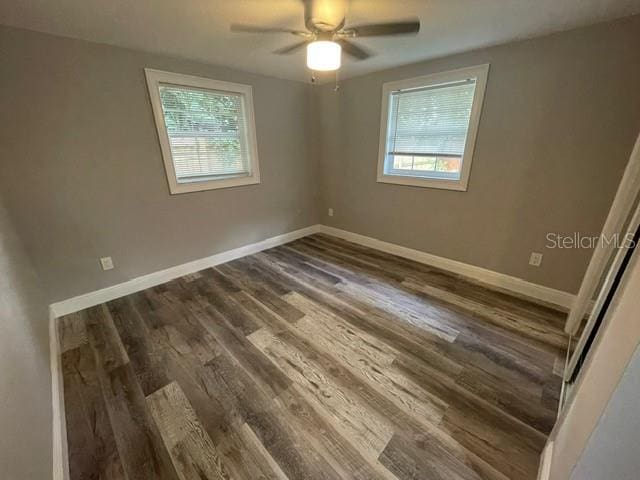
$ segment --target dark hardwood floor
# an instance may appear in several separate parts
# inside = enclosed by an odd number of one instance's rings
[[[439,270],[324,235],[314,235],[82,311],[59,319],[70,473],[71,479],[390,479],[535,479],[540,451],[555,420],[566,339],[562,332],[564,313],[492,290]]]

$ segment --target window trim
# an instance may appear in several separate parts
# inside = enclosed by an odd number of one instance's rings
[[[145,68],[145,74],[166,174],[171,195],[199,191],[249,185],[260,184],[260,178],[252,89],[251,85],[246,85],[215,80],[207,78]],[[179,86],[200,88],[208,90],[237,93],[241,95],[246,119],[248,148],[250,153],[250,174],[197,182],[178,183],[174,165],[159,92],[160,83],[167,83]]]
[[[486,87],[489,68],[489,64],[479,65],[402,80],[383,83],[382,98],[379,149],[377,173],[377,182],[421,187],[462,191],[467,191],[479,123]],[[460,175],[460,179],[432,178],[409,175],[385,174],[386,148],[389,119],[389,111],[390,97],[393,92],[400,90],[411,89],[458,81],[467,78],[476,78],[476,84],[467,134]]]

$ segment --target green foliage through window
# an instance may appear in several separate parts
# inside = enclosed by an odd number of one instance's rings
[[[206,177],[237,175],[249,173],[249,163],[245,132],[246,128],[243,107],[243,99],[240,94],[171,85],[161,85],[159,90],[167,132],[178,182],[186,182]]]

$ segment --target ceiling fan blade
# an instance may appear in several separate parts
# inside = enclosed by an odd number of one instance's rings
[[[284,55],[293,53],[299,49],[307,45],[308,41],[303,41],[276,50],[272,53],[277,54]]]
[[[343,52],[359,60],[364,60],[371,57],[371,53],[370,53],[363,48],[355,44],[344,39],[337,39],[336,42],[341,45]]]
[[[349,27],[343,30],[344,33],[357,37],[383,36],[409,34],[414,34],[419,32],[420,28],[420,24],[419,20],[413,20],[411,21],[398,22],[375,24],[368,24]]]
[[[305,37],[311,36],[310,32],[299,30],[276,27],[264,27],[255,25],[243,24],[231,24],[230,29],[232,32],[255,33],[287,33]]]

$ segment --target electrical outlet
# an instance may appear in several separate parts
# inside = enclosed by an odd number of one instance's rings
[[[530,256],[529,263],[529,265],[533,266],[538,267],[542,264],[543,254],[538,252],[532,252]]]
[[[113,269],[114,267],[113,261],[111,257],[103,257],[99,259],[101,260],[100,261],[102,268],[104,271]]]
[[[334,213],[334,212],[333,208],[329,208],[328,211],[328,216],[333,217]]]

